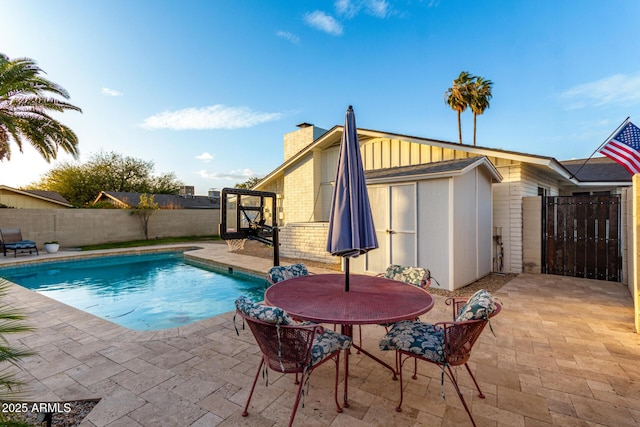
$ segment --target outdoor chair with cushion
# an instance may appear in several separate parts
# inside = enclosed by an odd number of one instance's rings
[[[281,266],[275,266],[270,268],[267,274],[267,280],[271,285],[279,282],[285,280],[297,277],[310,275],[304,263],[298,263],[296,264]]]
[[[23,240],[20,228],[7,228],[3,229],[0,229],[0,235],[2,248],[5,258],[7,254],[7,250],[13,250],[16,258],[18,251],[24,252],[28,251],[30,255],[34,250],[38,256],[39,253],[35,242],[30,240]]]
[[[382,272],[379,276],[384,277],[388,279],[395,280],[421,287],[426,288],[430,286],[431,276],[429,270],[420,267],[402,266],[404,265],[390,264],[383,274]]]
[[[403,386],[402,365],[410,358],[421,360],[436,364],[442,368],[442,382],[446,373],[453,385],[460,399],[474,426],[475,422],[461,391],[452,368],[456,366],[464,365],[478,391],[480,398],[485,398],[467,362],[471,355],[472,348],[490,319],[498,314],[501,309],[501,304],[493,299],[490,293],[485,290],[480,290],[468,299],[462,298],[448,298],[445,303],[453,307],[453,321],[431,324],[418,321],[403,321],[396,323],[380,341],[380,350],[396,350],[396,362],[399,369],[400,401],[396,409],[400,413],[403,397]],[[412,378],[416,378],[415,370]],[[443,385],[443,399],[444,397],[444,382]]]
[[[340,352],[349,348],[351,344],[351,338],[324,328],[318,324],[296,322],[282,309],[255,303],[245,297],[240,297],[236,302],[237,312],[249,326],[262,353],[261,361],[256,374],[242,415],[247,416],[250,402],[258,379],[265,366],[277,372],[296,374],[296,384],[299,384],[296,397],[290,417],[289,426],[293,424],[299,403],[303,394],[303,388],[308,381],[313,370],[318,366],[330,360],[334,361],[336,365],[334,392],[334,398],[338,412],[343,412],[338,400],[339,368]],[[297,374],[301,374],[301,381],[297,381]]]

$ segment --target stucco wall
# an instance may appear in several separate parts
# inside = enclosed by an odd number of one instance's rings
[[[40,248],[45,241],[57,240],[64,247],[144,239],[139,217],[124,209],[0,209],[0,228],[21,228],[23,239],[34,240]],[[153,212],[149,221],[149,239],[168,237],[191,236],[209,236],[218,234],[219,210],[215,209],[199,210],[158,210]]]
[[[537,196],[523,198],[523,271],[526,273],[540,274],[542,263],[541,255],[542,241],[542,197]]]
[[[27,209],[68,209],[68,207],[55,203],[33,197],[28,196],[7,190],[0,190],[0,204],[10,208]]]

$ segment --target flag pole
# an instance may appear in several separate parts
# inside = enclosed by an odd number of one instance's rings
[[[580,171],[593,156],[599,150],[608,142],[609,142],[614,135],[619,131],[619,129],[629,122],[630,116],[628,116],[608,137],[597,149],[590,155],[575,173],[572,173],[569,179],[571,179],[577,176],[577,175]]]

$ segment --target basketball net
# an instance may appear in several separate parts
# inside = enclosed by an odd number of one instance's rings
[[[244,249],[244,245],[247,239],[229,239],[227,240],[226,241],[228,246],[228,250],[229,252],[233,252]]]

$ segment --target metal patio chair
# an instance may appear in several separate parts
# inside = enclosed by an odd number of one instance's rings
[[[20,228],[5,228],[0,230],[1,247],[6,258],[7,250],[14,250],[14,257],[17,257],[18,250],[19,251],[23,252],[28,251],[30,255],[34,250],[38,256],[39,254],[36,243],[36,242],[29,240],[24,240],[22,236]]]
[[[296,277],[306,276],[310,274],[305,264],[301,263],[288,265],[280,266],[275,266],[270,268],[267,274],[267,281],[272,285],[281,281],[289,279]]]
[[[295,321],[282,309],[254,303],[247,298],[241,298],[236,301],[237,312],[249,326],[262,353],[261,359],[242,416],[247,416],[250,402],[258,379],[265,366],[277,372],[296,374],[296,384],[299,384],[288,425],[292,426],[303,391],[303,388],[308,381],[313,370],[318,366],[330,360],[334,361],[336,365],[334,392],[334,398],[338,412],[342,412],[342,408],[338,402],[338,394],[340,352],[349,348],[351,344],[351,338],[326,329],[319,325],[307,323],[302,324]],[[302,375],[298,382],[298,374]]]
[[[501,304],[493,299],[491,295],[485,290],[480,290],[468,299],[462,298],[448,298],[445,304],[453,306],[453,321],[430,324],[418,321],[404,321],[396,323],[380,341],[380,350],[396,350],[396,362],[399,367],[400,400],[396,409],[400,413],[403,399],[403,382],[402,367],[404,363],[411,358],[436,364],[442,368],[444,381],[444,373],[450,379],[473,425],[476,425],[470,410],[461,391],[452,367],[464,365],[476,387],[480,398],[485,398],[467,362],[471,355],[472,348],[490,319],[498,314],[501,309]],[[415,368],[413,378],[417,378]]]

